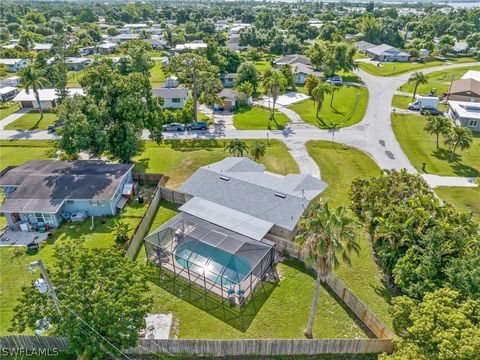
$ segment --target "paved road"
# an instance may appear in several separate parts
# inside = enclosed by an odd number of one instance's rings
[[[299,164],[301,171],[319,177],[320,172],[314,161],[308,155],[303,144],[309,140],[331,140],[352,146],[369,154],[382,169],[392,169],[399,170],[404,168],[411,173],[418,173],[404,153],[395,137],[390,121],[391,105],[392,98],[397,88],[406,82],[411,74],[407,73],[396,77],[377,77],[360,70],[355,71],[369,89],[369,102],[363,120],[355,125],[333,131],[320,129],[298,120],[295,113],[290,111],[282,111],[293,120],[285,130],[238,130],[223,126],[216,126],[208,132],[164,133],[165,139],[197,139],[230,138],[248,139],[269,138],[284,141]],[[55,136],[45,131],[18,132],[14,131],[0,130],[0,139],[53,139]],[[479,63],[452,64],[429,68],[421,70],[424,74],[454,68],[460,68],[480,64]],[[434,186],[439,183],[452,183],[447,177],[427,177],[426,180]],[[454,183],[460,186],[471,182],[467,177]],[[144,132],[143,137],[148,139],[148,133]]]

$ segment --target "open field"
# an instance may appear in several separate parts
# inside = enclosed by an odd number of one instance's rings
[[[0,120],[4,119],[5,118],[15,112],[20,109],[19,104],[15,102],[15,103],[12,102],[10,104],[12,105],[5,108],[0,109]]]
[[[442,95],[442,93],[447,92],[450,86],[452,80],[459,79],[469,70],[480,70],[480,66],[470,66],[468,67],[445,70],[436,72],[426,75],[428,79],[428,84],[419,84],[417,91],[418,95],[428,95],[433,89],[437,95]],[[413,93],[414,87],[414,82],[410,83],[407,83],[401,86],[398,90]]]
[[[298,113],[304,121],[320,128],[338,128],[350,126],[362,120],[365,113],[368,102],[368,91],[366,87],[346,86],[341,86],[334,95],[332,107],[330,103],[332,95],[326,95],[318,119],[316,115],[316,105],[312,99],[308,99],[299,103],[289,106],[289,108]]]
[[[433,61],[425,63],[408,62],[404,63],[396,62],[389,63],[387,62],[381,63],[381,67],[370,63],[360,62],[357,63],[361,69],[373,75],[378,76],[394,76],[399,75],[406,72],[413,71],[419,71],[426,68],[450,64],[451,63],[461,63],[474,62],[478,60],[470,57],[462,57],[458,58],[449,58],[448,61]]]
[[[422,163],[426,163],[426,169],[427,173],[432,174],[450,176],[458,176],[475,177],[480,176],[480,134],[474,132],[474,141],[470,148],[463,151],[457,150],[456,154],[451,162],[449,160],[451,152],[443,143],[442,137],[440,137],[440,149],[436,149],[436,136],[428,134],[423,130],[426,122],[425,117],[413,115],[396,114],[392,116],[392,126],[396,136],[403,150],[408,157],[413,166],[420,172],[422,172]]]
[[[257,130],[268,129],[268,122],[270,115],[270,111],[256,106],[251,107],[247,107],[241,108],[234,113],[234,125],[236,129],[243,130]],[[275,111],[275,118],[276,122],[272,121],[270,123],[271,128],[276,129],[282,129],[289,120],[287,116],[282,113],[278,111]]]
[[[473,188],[453,187],[441,187],[435,189],[436,194],[443,200],[447,202],[461,210],[465,210],[473,213],[474,218],[480,223],[480,187]]]
[[[40,120],[40,114],[38,110],[34,110],[30,112],[20,117],[20,118],[9,124],[3,129],[8,130],[27,131],[36,130],[47,130],[49,126],[53,124],[57,119],[57,114],[50,112],[44,112],[44,116],[42,120]]]

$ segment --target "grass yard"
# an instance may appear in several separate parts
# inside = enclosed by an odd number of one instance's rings
[[[79,82],[82,77],[85,73],[85,69],[81,69],[83,70],[75,71],[69,71],[67,75],[68,79],[67,86],[68,87],[76,88],[81,87],[80,82]]]
[[[444,62],[440,61],[433,61],[425,63],[420,63],[412,62],[402,63],[396,62],[390,63],[386,62],[382,63],[379,67],[371,63],[358,62],[359,67],[363,70],[373,75],[378,76],[395,76],[406,72],[413,71],[417,71],[426,68],[437,66],[446,65],[452,63],[465,63],[478,61],[473,58],[451,58]]]
[[[34,110],[30,112],[20,117],[20,118],[9,124],[3,129],[8,130],[27,131],[36,130],[47,130],[49,126],[53,124],[57,119],[57,114],[50,112],[44,112],[44,116],[42,120],[40,120],[40,114],[38,110]]]
[[[349,201],[349,192],[352,180],[357,177],[362,178],[381,175],[381,171],[372,158],[360,151],[344,145],[327,141],[309,141],[306,145],[310,155],[316,162],[320,168],[322,180],[329,184],[322,196],[322,202],[329,201],[331,206],[348,205]],[[392,321],[389,312],[389,302],[392,294],[382,281],[383,273],[376,265],[373,254],[373,250],[369,241],[364,232],[360,230],[359,237],[361,248],[359,256],[352,255],[352,267],[343,264],[335,272],[360,299],[388,326],[392,329]]]
[[[19,104],[15,102],[16,103],[8,103],[11,105],[5,108],[0,108],[0,120],[2,120],[13,113],[19,110],[20,109]]]
[[[392,107],[394,107],[402,109],[407,109],[409,104],[413,101],[411,96],[395,95],[394,94],[392,101]]]
[[[150,71],[150,80],[152,87],[162,87],[165,80],[165,75],[161,65],[161,61],[155,61],[155,65],[154,66]]]
[[[258,71],[262,74],[263,74],[265,70],[272,68],[271,63],[271,62],[272,61],[264,59],[266,60],[255,61],[255,64]]]
[[[469,149],[462,151],[458,150],[452,162],[448,162],[451,152],[443,144],[443,140],[440,136],[440,149],[436,149],[436,137],[427,133],[423,130],[426,122],[425,117],[413,115],[396,114],[392,116],[392,126],[396,136],[403,150],[408,157],[413,166],[420,172],[422,171],[422,165],[425,161],[427,173],[432,174],[450,176],[459,176],[476,177],[480,176],[480,134],[474,132],[474,141]]]
[[[473,213],[474,218],[480,223],[480,187],[473,188],[455,187],[441,187],[435,189],[436,194],[443,200],[460,209],[461,210],[465,210]]]
[[[54,236],[45,242],[43,244],[39,253],[34,255],[26,255],[24,247],[0,247],[0,262],[2,265],[2,272],[0,278],[0,301],[2,305],[0,308],[0,336],[8,333],[9,322],[13,315],[13,309],[21,292],[21,287],[30,284],[35,277],[27,271],[27,265],[31,262],[38,259],[42,259],[47,267],[52,266],[54,262],[53,256],[55,247],[68,240],[80,241],[84,241],[85,246],[91,248],[104,248],[114,245],[114,235],[112,231],[114,224],[113,217],[106,218],[106,223],[102,224],[100,218],[95,218],[96,230],[90,231],[91,222],[90,220],[80,223],[63,223],[59,228],[54,230]],[[120,217],[129,225],[130,235],[140,221],[148,205],[147,203],[141,204],[134,202],[127,206]],[[153,187],[152,189],[140,192],[149,194],[153,193]]]
[[[223,159],[229,155],[224,149],[226,141],[208,140],[182,140],[180,141],[166,141],[162,144],[158,145],[153,142],[147,142],[144,152],[135,159],[138,163],[136,169],[138,171],[143,171],[153,173],[162,173],[171,177],[166,186],[173,188],[177,187],[196,170],[200,167]],[[270,145],[267,149],[265,157],[260,160],[269,170],[280,174],[295,173],[299,172],[298,166],[288,152],[286,147],[281,141],[270,141]],[[251,145],[255,140],[246,140],[247,145]]]
[[[264,130],[268,129],[268,121],[270,114],[269,110],[254,106],[252,107],[245,107],[235,111],[234,117],[233,119],[235,128],[241,130]],[[270,124],[271,128],[282,129],[287,122],[289,122],[289,118],[281,112],[277,111],[275,113],[275,118],[276,122],[272,121]]]
[[[0,140],[0,171],[6,167],[20,165],[30,160],[36,160],[51,159],[55,151],[53,147],[53,142],[49,141],[23,140]]]
[[[366,87],[343,86],[334,94],[333,105],[330,106],[331,95],[326,95],[318,119],[316,116],[316,109],[313,99],[308,99],[288,107],[298,113],[304,121],[320,128],[340,128],[352,125],[362,120],[365,113],[368,102],[368,91]]]
[[[445,92],[447,92],[450,86],[452,79],[459,79],[469,70],[480,70],[480,66],[468,66],[470,67],[457,68],[435,72],[427,75],[428,80],[428,84],[420,84],[416,92],[420,95],[428,95],[434,88],[436,92],[439,96],[440,95]],[[414,82],[410,83],[406,83],[399,88],[399,90],[407,92],[413,93],[414,87]]]

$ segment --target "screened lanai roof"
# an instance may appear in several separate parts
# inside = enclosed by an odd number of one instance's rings
[[[152,245],[162,248],[175,255],[175,261],[190,270],[201,274],[205,273],[212,281],[226,285],[240,284],[271,251],[274,244],[267,240],[258,241],[189,214],[182,212],[156,230],[145,238],[146,246]]]

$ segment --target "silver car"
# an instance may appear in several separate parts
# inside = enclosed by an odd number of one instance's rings
[[[180,123],[169,123],[171,124],[167,124],[162,127],[163,131],[185,131],[185,125]]]

